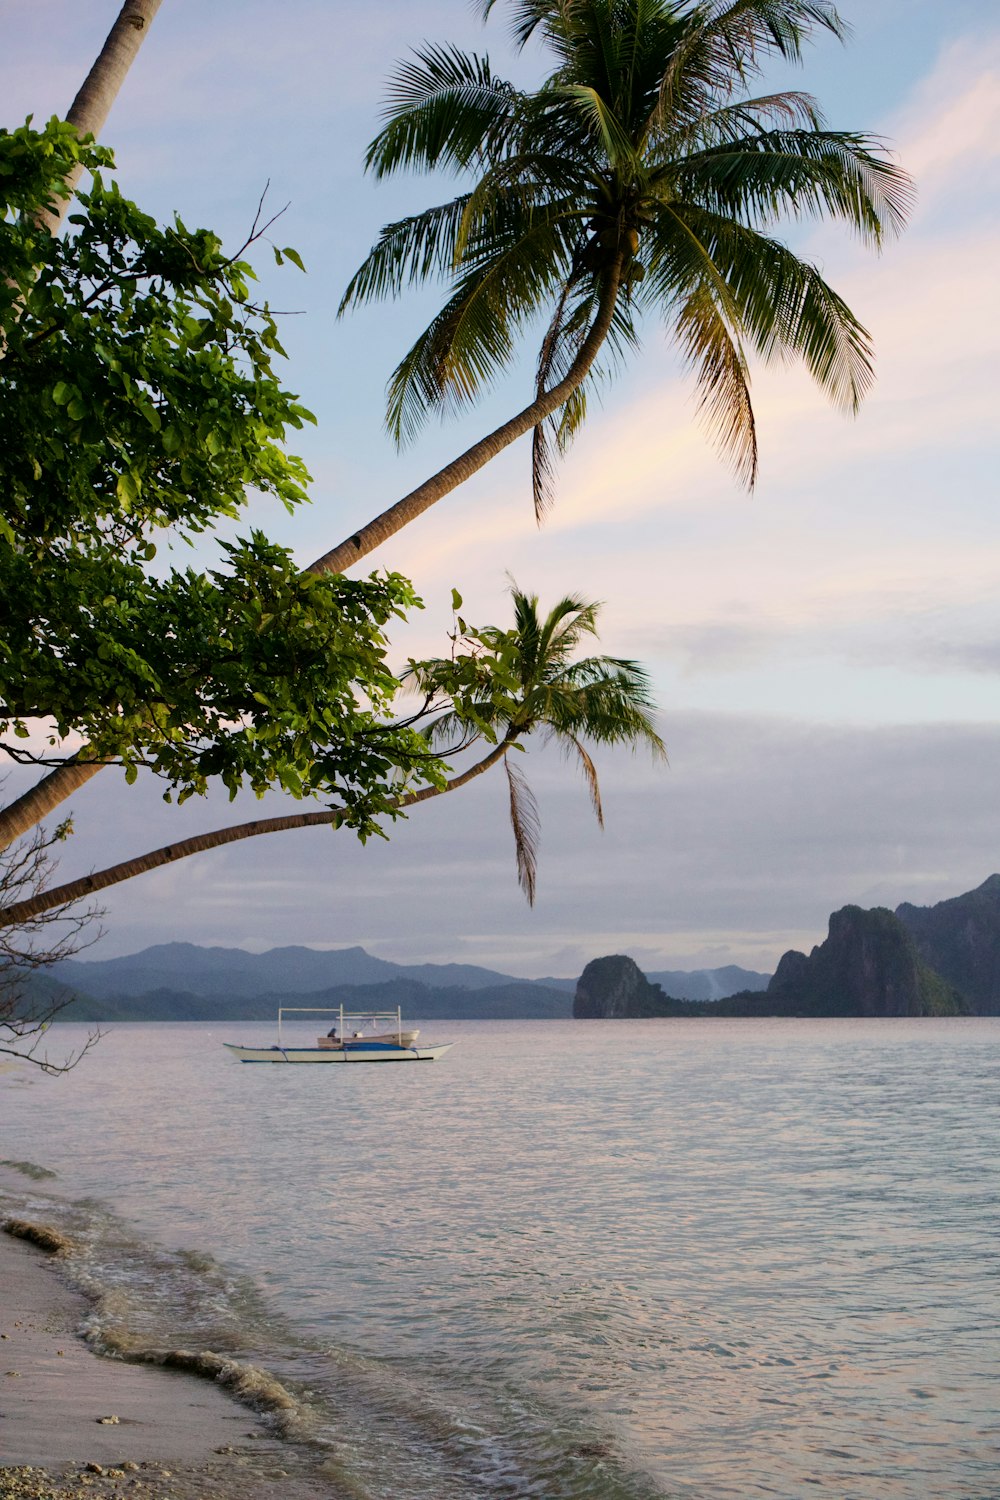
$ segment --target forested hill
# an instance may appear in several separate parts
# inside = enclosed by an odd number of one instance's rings
[[[277,993],[238,997],[196,994],[160,987],[132,996],[115,998],[79,997],[61,1015],[59,1020],[92,1022],[171,1021],[274,1021],[278,1006],[302,1005],[356,1010],[401,1008],[407,1020],[462,1019],[566,1019],[572,1014],[572,995],[528,981],[513,980],[494,986],[475,989],[459,986],[433,987],[405,977],[378,984],[340,986],[307,994]]]
[[[905,903],[896,908],[896,916],[912,935],[921,959],[961,991],[979,1014],[1000,1014],[1000,874],[994,874],[976,889],[926,908]]]

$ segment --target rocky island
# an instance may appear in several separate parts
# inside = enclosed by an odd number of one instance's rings
[[[977,1014],[1000,1015],[1000,874],[992,874],[979,888],[930,907],[919,907],[906,902],[896,908],[896,915],[912,936],[921,959],[962,992]]]
[[[650,981],[629,956],[613,955],[591,961],[577,984],[573,1007],[574,1018],[632,1018],[662,1016],[705,1016],[904,1017],[1000,1014],[1000,875],[993,875],[976,890],[927,908],[904,904],[894,912],[882,907],[866,910],[851,904],[830,915],[828,937],[807,955],[793,949],[784,954],[764,993],[745,991],[711,1002],[678,999]]]

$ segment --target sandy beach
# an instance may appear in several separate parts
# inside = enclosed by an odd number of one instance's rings
[[[181,1372],[130,1364],[95,1354],[79,1334],[89,1304],[60,1277],[58,1257],[5,1232],[0,1234],[0,1500],[27,1497],[48,1500],[100,1495],[137,1496],[150,1500],[255,1500],[278,1494],[286,1500],[329,1500],[340,1492],[333,1484],[306,1472],[306,1459],[291,1445],[275,1439],[256,1415],[212,1381]]]

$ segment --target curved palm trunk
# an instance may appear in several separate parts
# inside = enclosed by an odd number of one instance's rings
[[[120,13],[99,54],[66,115],[66,120],[76,128],[78,134],[99,137],[118,92],[160,6],[162,0],[125,0]],[[54,210],[40,213],[39,220],[54,235],[69,207],[69,198],[56,201]],[[66,180],[71,193],[82,172],[82,166]]]
[[[0,850],[4,849],[46,817],[63,801],[84,785],[107,764],[101,760],[88,760],[83,750],[79,755],[52,771],[39,783],[0,811]]]
[[[620,254],[610,267],[595,319],[577,357],[564,378],[516,415],[341,544],[312,563],[306,573],[342,573],[476,473],[505,448],[561,407],[584,380],[610,330],[621,281],[622,259]],[[48,797],[43,810],[33,815],[24,797],[0,813],[0,850],[8,846],[100,768],[95,765],[84,778],[74,777],[72,766],[55,769],[37,788]],[[309,826],[293,822],[288,827]]]
[[[84,898],[110,886],[197,853],[260,835],[337,823],[339,814],[335,809],[320,812],[295,814],[234,825],[172,844],[36,895],[29,899],[0,909],[0,926],[10,926],[30,920],[56,908]],[[400,798],[396,806],[406,808],[458,789],[485,772],[504,757],[514,736],[510,732],[481,760],[441,788],[430,787]]]
[[[519,413],[475,444],[455,460],[336,547],[313,562],[307,571],[342,573],[471,477],[508,446],[537,426],[566,402],[585,378],[610,331],[621,280],[622,258],[619,254],[609,269],[596,316],[588,334],[566,376]]]

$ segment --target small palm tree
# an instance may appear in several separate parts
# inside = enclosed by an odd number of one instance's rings
[[[518,437],[533,430],[535,508],[547,503],[553,460],[579,430],[594,381],[639,343],[641,314],[665,322],[695,373],[703,412],[742,480],[752,486],[757,472],[757,440],[749,386],[749,355],[799,358],[837,405],[854,412],[873,378],[869,333],[819,272],[771,234],[779,219],[839,219],[875,248],[904,224],[912,184],[872,136],[826,129],[814,99],[801,92],[748,94],[770,57],[799,62],[805,40],[819,28],[843,39],[846,29],[830,0],[514,0],[516,42],[520,47],[537,34],[554,54],[555,68],[538,90],[526,93],[495,76],[487,59],[445,46],[424,46],[394,76],[383,128],[369,147],[366,164],[376,175],[437,169],[471,179],[471,185],[447,202],[388,225],[346,289],[341,308],[401,294],[405,286],[443,276],[452,283],[446,303],[398,365],[389,385],[387,424],[399,443],[411,438],[431,410],[469,404],[512,360],[521,334],[544,318],[534,401],[314,566],[345,568],[457,486]],[[496,0],[478,0],[485,18]]]
[[[539,820],[536,800],[521,770],[511,760],[508,752],[530,734],[541,733],[544,742],[555,742],[583,771],[599,826],[604,827],[598,773],[584,741],[610,746],[647,747],[657,759],[666,759],[665,747],[655,728],[647,673],[634,661],[602,656],[573,659],[584,636],[596,636],[600,605],[566,596],[542,620],[537,596],[528,596],[512,585],[515,621],[512,632],[491,628],[478,632],[477,641],[495,660],[501,660],[510,687],[500,700],[493,691],[440,715],[426,731],[431,744],[447,748],[458,738],[469,744],[469,724],[487,725],[496,743],[487,760],[503,759],[506,772],[519,882],[531,905],[535,900]],[[432,701],[454,674],[454,660],[439,659],[416,664],[410,674],[414,685]],[[490,672],[485,682],[495,683],[496,673]]]

